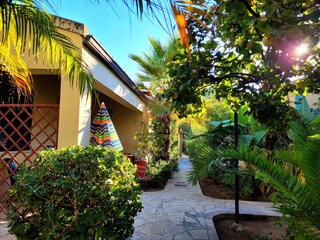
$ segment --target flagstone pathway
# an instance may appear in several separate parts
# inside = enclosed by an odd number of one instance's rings
[[[192,186],[187,183],[186,175],[191,167],[189,159],[185,157],[180,159],[179,166],[179,171],[174,174],[172,179],[169,180],[164,190],[155,192],[145,192],[142,194],[143,210],[137,216],[135,220],[135,231],[132,240],[158,240],[162,239],[189,240],[197,239],[202,240],[219,240],[212,220],[213,216],[223,213],[234,213],[234,201],[208,198],[202,194],[199,185]],[[277,215],[272,208],[271,203],[240,201],[240,213],[263,215]],[[16,238],[8,233],[7,222],[0,222],[0,240],[15,240]]]
[[[143,192],[142,199],[144,209],[137,216],[135,220],[135,230],[133,240],[153,240],[166,239],[185,240],[202,239],[219,240],[212,220],[213,216],[223,213],[234,213],[234,200],[229,200],[213,199],[203,195],[199,185],[192,186],[187,183],[187,174],[192,165],[187,158],[181,158],[179,164],[179,171],[174,174],[173,178],[169,180],[164,190],[155,192]],[[240,201],[240,213],[262,215],[277,215],[272,208],[272,203],[258,202]]]

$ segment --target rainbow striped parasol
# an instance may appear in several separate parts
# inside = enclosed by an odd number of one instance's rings
[[[118,136],[106,107],[104,103],[102,102],[98,111],[95,117],[91,126],[90,137],[90,144],[97,145],[101,145],[99,146],[113,148],[118,151],[122,151],[123,149],[122,145]]]

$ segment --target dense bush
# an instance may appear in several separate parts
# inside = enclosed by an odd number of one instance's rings
[[[134,218],[143,206],[139,198],[140,190],[136,181],[135,168],[122,154],[110,149],[90,146],[91,147],[72,147],[59,150],[48,150],[41,152],[39,157],[35,161],[35,165],[31,167],[23,166],[16,178],[16,182],[10,192],[10,200],[14,202],[8,214],[10,221],[10,232],[14,234],[20,239],[124,239],[132,235]]]
[[[157,188],[164,188],[167,182],[172,176],[173,172],[177,170],[178,162],[179,161],[173,160],[169,162],[162,160],[159,161],[150,163],[148,166],[148,170],[149,176],[151,180],[150,181],[151,186]]]
[[[209,155],[210,151],[210,148],[206,147],[198,150],[198,155],[194,157],[191,161],[194,169],[190,172],[188,177],[190,182],[196,183],[199,180],[206,176],[214,181],[215,184],[219,184],[223,185],[225,190],[234,192],[235,182],[234,159],[230,158],[224,158],[213,161],[211,156]],[[240,181],[239,183],[240,187],[239,190],[240,198],[244,200],[268,200],[270,196],[267,191],[270,187],[262,183],[261,179],[256,179],[253,175],[254,171],[249,165],[245,167],[240,167],[238,173],[240,177]],[[203,167],[203,162],[210,162],[210,165],[207,167]],[[199,173],[202,177],[198,178]]]
[[[168,161],[170,160],[170,123],[171,119],[169,115],[163,115],[159,116],[156,116],[151,120],[151,124],[150,129],[151,129],[153,145],[158,147],[154,148],[153,155],[153,159],[154,161],[158,161],[162,159]]]
[[[157,117],[159,118],[154,118],[150,124],[146,123],[142,121],[140,124],[140,130],[136,130],[134,140],[138,140],[138,144],[136,148],[138,155],[151,161],[165,160],[169,161],[170,157],[170,127],[169,122],[161,121],[162,117]]]
[[[188,156],[192,159],[196,157],[200,154],[201,150],[207,146],[203,137],[199,137],[199,138],[192,139],[188,139],[186,142],[186,148]]]
[[[239,189],[240,199],[245,200],[259,200],[263,198],[261,197],[264,197],[260,191],[259,187],[261,183],[260,179],[255,179],[253,175],[253,172],[250,172],[250,170],[243,168],[245,169],[239,169],[240,180],[239,185]],[[221,168],[218,174],[219,175],[213,175],[212,173],[208,175],[210,178],[214,179],[217,184],[222,184],[226,190],[232,190],[232,192],[234,192],[235,184],[235,174],[233,170],[231,169]]]

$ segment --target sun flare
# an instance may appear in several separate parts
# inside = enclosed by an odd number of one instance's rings
[[[308,45],[306,44],[301,44],[301,45],[297,47],[295,51],[296,55],[300,55],[299,56],[306,54],[308,51]]]

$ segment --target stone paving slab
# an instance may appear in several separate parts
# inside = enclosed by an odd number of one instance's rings
[[[3,240],[15,240],[16,238],[16,237],[10,234],[9,234],[7,226],[8,224],[9,223],[5,221],[1,221],[3,222],[0,222],[0,239]]]
[[[227,200],[215,199],[204,196],[200,188],[199,184],[193,186],[187,183],[187,174],[191,167],[190,161],[186,158],[181,158],[179,165],[179,171],[173,175],[172,179],[169,180],[164,190],[156,192],[144,192],[141,197],[144,209],[137,216],[135,220],[135,231],[133,237],[134,240],[161,239],[208,240],[219,240],[212,220],[214,216],[223,213],[234,213],[234,200]],[[266,215],[275,216],[279,215],[272,207],[272,203],[244,201],[240,201],[240,213],[247,214]]]
[[[212,220],[214,216],[223,213],[234,213],[234,200],[229,200],[213,199],[203,195],[199,185],[193,186],[187,183],[187,174],[191,167],[190,161],[186,158],[181,158],[179,164],[179,169],[168,182],[164,190],[155,192],[143,192],[141,198],[144,208],[137,216],[134,223],[135,229],[133,237],[130,239],[137,240],[206,240],[219,240]],[[272,207],[272,203],[258,202],[240,201],[240,213],[262,215],[279,216]],[[15,240],[16,238],[8,233],[7,222],[0,222],[0,240]]]

